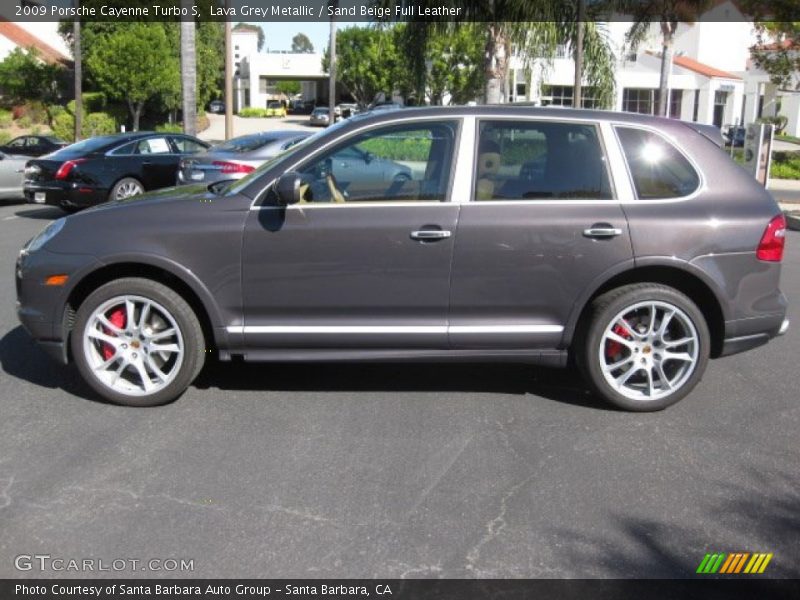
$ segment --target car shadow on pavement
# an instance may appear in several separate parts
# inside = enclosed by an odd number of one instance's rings
[[[54,220],[66,216],[67,213],[56,207],[43,207],[19,211],[15,212],[16,217],[40,220]]]
[[[551,369],[515,364],[490,363],[486,364],[418,363],[391,364],[383,363],[227,363],[214,360],[208,362],[193,386],[202,389],[238,390],[358,392],[478,392],[537,396],[562,403],[601,410],[616,411],[590,393],[575,369]]]
[[[17,326],[0,339],[0,370],[9,376],[26,381],[35,385],[51,389],[61,389],[72,395],[89,400],[104,403],[81,379],[76,369],[62,365],[47,356],[43,350],[38,347],[22,326]]]

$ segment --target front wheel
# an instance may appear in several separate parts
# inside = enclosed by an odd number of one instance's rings
[[[78,310],[71,338],[72,355],[83,378],[102,397],[115,403],[130,406],[153,406],[170,402],[183,393],[202,368],[205,352],[203,332],[196,315],[186,301],[168,287],[150,280],[138,278],[123,278],[103,285],[87,297]]]
[[[677,402],[687,395],[700,381],[707,365],[710,347],[710,334],[703,314],[691,299],[675,289],[659,284],[635,284],[618,288],[598,297],[590,308],[590,313],[576,350],[579,365],[591,385],[600,396],[619,408],[641,412],[660,410]]]

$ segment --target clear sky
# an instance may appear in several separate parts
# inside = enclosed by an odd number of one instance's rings
[[[265,33],[264,51],[290,51],[292,37],[301,32],[308,36],[317,52],[323,52],[328,45],[329,31],[330,26],[328,22],[251,22],[252,25],[261,26]],[[364,26],[369,23],[337,22],[337,29],[342,29],[355,25]]]

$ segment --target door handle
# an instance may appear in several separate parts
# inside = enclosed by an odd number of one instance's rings
[[[441,230],[418,230],[411,232],[410,237],[415,240],[426,241],[432,241],[450,238],[452,234],[451,231]]]
[[[595,224],[583,231],[583,235],[586,237],[598,239],[605,239],[618,236],[622,234],[622,230],[605,223],[598,223],[600,224]]]

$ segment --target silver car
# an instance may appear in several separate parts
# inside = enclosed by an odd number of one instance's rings
[[[25,163],[33,157],[18,155],[11,155],[0,152],[0,199],[18,199],[22,200],[24,198],[23,189],[24,169]]]
[[[213,183],[217,181],[240,179],[270,159],[306,139],[310,132],[285,130],[287,131],[273,131],[237,137],[210,148],[205,152],[181,160],[177,174],[177,185],[200,183]]]

